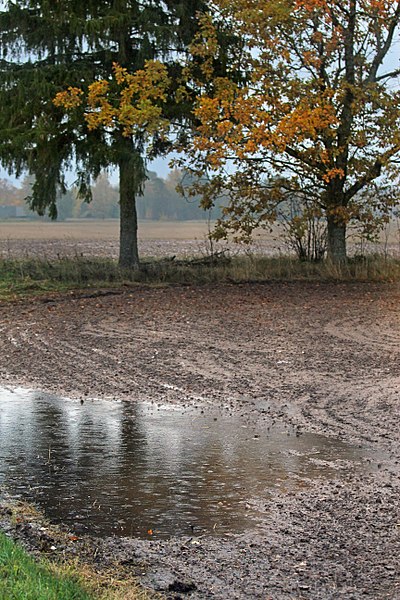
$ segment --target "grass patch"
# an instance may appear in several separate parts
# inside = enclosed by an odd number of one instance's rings
[[[0,532],[0,600],[155,600],[161,598],[160,594],[149,592],[140,586],[136,579],[126,572],[120,572],[117,566],[110,566],[101,572],[96,571],[92,566],[78,559],[58,564],[49,560],[38,561],[28,554],[24,549]]]
[[[12,529],[29,524],[29,543],[34,547],[40,548],[45,558],[39,561],[34,558],[0,531],[0,600],[67,600],[160,600],[163,596],[155,592],[143,588],[131,571],[131,567],[125,567],[118,563],[93,561],[93,545],[90,539],[72,537],[69,531],[48,522],[42,512],[32,504],[8,498],[0,488],[0,513]],[[48,542],[53,544],[57,550],[49,551],[42,548],[44,536],[48,536]]]
[[[10,259],[0,260],[0,299],[11,299],[19,297],[39,295],[51,292],[59,292],[90,287],[111,287],[115,285],[121,285],[127,278],[133,280],[132,273],[122,271],[114,261],[94,258],[88,259],[78,257],[74,258],[64,258],[52,260],[31,258],[21,259]]]
[[[316,263],[302,262],[290,257],[268,257],[252,255],[240,256],[231,258],[224,255],[219,255],[189,260],[144,260],[140,271],[120,269],[115,261],[97,258],[63,258],[51,261],[44,259],[7,259],[0,261],[0,299],[9,299],[77,289],[100,287],[105,288],[138,283],[157,284],[206,284],[222,282],[281,281],[400,281],[400,260],[377,255],[352,258],[342,264],[336,264],[326,261]]]
[[[55,572],[50,566],[36,562],[22,549],[0,532],[0,600],[90,600],[95,597],[83,589],[75,578]]]

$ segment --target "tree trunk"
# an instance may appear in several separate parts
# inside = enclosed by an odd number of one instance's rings
[[[138,250],[136,198],[137,186],[134,159],[134,150],[130,140],[125,140],[124,148],[125,152],[122,152],[119,162],[120,196],[120,240],[119,265],[124,268],[131,268],[139,271],[140,265]]]
[[[336,263],[345,262],[347,258],[346,247],[346,224],[342,222],[338,222],[337,217],[333,216],[328,216],[327,220],[328,222],[328,257],[331,261]]]

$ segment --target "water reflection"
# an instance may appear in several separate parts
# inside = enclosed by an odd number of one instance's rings
[[[331,476],[339,470],[362,468],[365,462],[362,451],[346,444],[317,435],[290,436],[284,431],[274,430],[255,437],[254,432],[245,427],[242,419],[216,410],[182,409],[147,404],[99,400],[80,402],[23,390],[9,391],[0,389],[0,484],[11,492],[38,502],[50,518],[62,520],[78,530],[86,530],[102,535],[112,534],[145,537],[150,529],[158,536],[190,534],[192,530],[218,534],[243,531],[257,522],[261,515],[248,507],[251,498],[265,498],[273,487],[279,486],[289,490],[304,485],[307,478]]]

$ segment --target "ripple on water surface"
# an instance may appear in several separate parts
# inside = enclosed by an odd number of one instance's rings
[[[4,390],[0,391],[0,485],[12,494],[36,501],[50,518],[63,521],[77,530],[103,535],[117,535],[147,537],[149,532],[158,537],[204,532],[217,535],[241,532],[262,522],[262,514],[254,508],[275,489],[291,490],[306,486],[309,478],[343,476],[348,469],[366,470],[367,458],[363,450],[324,436],[305,434],[297,437],[284,430],[262,428],[257,432],[246,425],[242,417],[208,407],[181,408],[144,403],[103,400],[73,400],[25,390]]]

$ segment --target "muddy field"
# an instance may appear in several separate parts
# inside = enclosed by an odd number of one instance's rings
[[[394,284],[268,284],[260,285],[230,285],[191,287],[137,288],[47,298],[0,305],[0,384],[11,388],[22,385],[80,398],[101,397],[154,400],[161,403],[194,404],[206,408],[211,403],[243,416],[243,422],[261,437],[275,423],[292,426],[297,435],[313,431],[357,445],[369,452],[369,467],[362,473],[356,471],[323,480],[310,481],[299,490],[278,489],[263,502],[265,517],[262,526],[242,534],[219,538],[193,534],[168,540],[90,539],[90,549],[98,565],[114,562],[139,575],[146,586],[164,592],[169,598],[216,599],[393,599],[400,598],[399,431],[400,382],[399,367],[400,331],[400,287]],[[43,534],[35,535],[31,525],[14,531],[29,545],[43,548]]]
[[[49,258],[83,256],[87,257],[96,256],[117,258],[118,252],[119,224],[118,220],[99,220],[82,219],[63,222],[39,221],[0,221],[0,256],[6,258],[34,257]],[[254,233],[252,244],[243,246],[223,241],[213,243],[212,248],[207,238],[209,227],[207,221],[191,221],[187,222],[139,222],[139,252],[142,257],[167,257],[176,256],[180,258],[205,255],[214,252],[228,251],[233,255],[251,252],[256,254],[271,255],[287,254],[291,251],[286,241],[282,225],[273,226],[271,230],[259,230]],[[378,243],[362,243],[354,231],[349,233],[349,253],[377,253],[400,257],[400,224],[398,220],[390,223],[382,234]]]
[[[79,219],[66,222],[32,221],[0,221],[0,256],[6,258],[35,257],[44,257],[48,258],[84,256],[89,257],[96,256],[118,258],[119,220],[85,220]],[[139,252],[142,257],[168,257],[175,256],[182,258],[209,254],[211,250],[210,242],[206,239],[209,229],[207,221],[191,221],[187,222],[139,222]],[[233,255],[249,251],[271,255],[288,250],[280,237],[280,230],[276,228],[271,232],[259,232],[251,246],[240,246],[223,242],[213,244],[213,251],[229,251]],[[393,236],[393,247],[396,248],[396,240]]]

